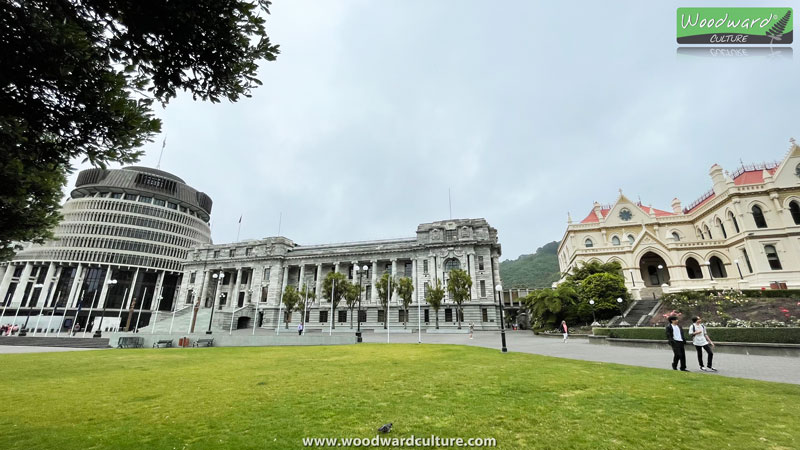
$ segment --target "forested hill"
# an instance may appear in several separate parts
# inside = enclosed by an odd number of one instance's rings
[[[557,254],[559,242],[553,241],[537,249],[534,254],[522,255],[515,260],[507,260],[500,263],[500,271],[502,282],[504,288],[541,288],[550,287],[553,282],[558,280],[560,276]]]

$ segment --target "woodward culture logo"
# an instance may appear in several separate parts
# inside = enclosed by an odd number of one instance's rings
[[[677,43],[682,44],[710,44],[721,45],[763,44],[780,45],[792,44],[793,39],[793,31],[792,8],[782,7],[768,8],[764,7],[750,8],[693,8],[677,8]]]

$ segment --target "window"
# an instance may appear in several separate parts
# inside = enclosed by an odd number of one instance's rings
[[[398,310],[398,322],[407,322],[408,320],[406,316],[406,310]]]
[[[429,262],[426,258],[424,261],[423,259],[423,274],[428,274],[429,269],[428,264],[429,266]]]
[[[761,208],[757,205],[753,205],[751,209],[753,216],[753,218],[757,228],[767,228],[767,224]]]
[[[727,238],[727,233],[724,226],[723,221],[722,223],[721,219],[717,218],[717,225],[721,232],[722,232],[723,238]]]
[[[235,257],[236,251],[235,249],[230,249],[229,252],[229,257]]]
[[[163,207],[166,203],[165,200],[155,198],[153,201],[153,203],[154,205]]]
[[[733,223],[736,234],[737,233],[741,232],[740,231],[737,220],[732,212],[729,212],[728,214],[729,220]]]
[[[711,232],[708,226],[706,224],[704,227],[705,235],[708,236],[708,239],[713,239]]]
[[[457,241],[457,230],[445,230],[445,240],[448,241]]]
[[[451,259],[446,260],[444,266],[444,267],[445,272],[448,272],[454,269],[460,269],[460,262],[458,259],[454,258],[449,258]]]
[[[482,322],[488,322],[488,309],[486,308],[482,308],[481,312]]]
[[[196,277],[196,272],[192,272],[190,275],[190,284],[191,284],[195,283]]]
[[[249,272],[246,271],[242,271],[242,274],[240,284],[246,284],[249,276]]]
[[[267,285],[262,287],[262,292],[260,300],[261,302],[265,302],[268,300],[269,290],[269,285]]]
[[[146,196],[139,196],[139,197],[138,201],[142,203],[151,203],[152,201],[152,197]]]
[[[124,197],[125,200],[128,200],[135,201],[137,197],[135,194],[125,194]]]
[[[178,205],[175,203],[171,202],[167,202],[167,207],[171,209],[176,210],[178,209]]]
[[[214,250],[213,255],[214,258],[219,258],[220,254],[220,251],[218,250]]]
[[[425,282],[423,288],[423,298],[427,300],[427,296],[429,288],[429,283],[427,282]]]
[[[793,220],[795,225],[800,225],[800,206],[797,201],[792,201],[789,205],[789,209]]]
[[[445,310],[445,322],[452,322],[453,320],[453,310],[449,308],[448,308],[446,309]]]
[[[122,193],[118,193],[114,192],[115,193],[111,193],[111,198],[115,199],[119,199],[122,198]]]
[[[385,320],[385,313],[386,311],[382,309],[381,309],[377,311],[378,315],[377,320],[378,322],[383,323]]]
[[[411,262],[408,262],[404,263],[404,276],[410,279],[413,275],[413,265]]]
[[[365,288],[365,301],[370,301],[371,299],[371,291],[372,293],[371,285],[366,285]]]
[[[252,252],[252,247],[247,247],[245,250],[245,256],[251,256]]]
[[[680,237],[678,233],[676,232],[672,232],[672,237],[675,242],[679,242],[680,241]]]
[[[727,278],[727,273],[723,263],[720,258],[715,256],[711,257],[709,261],[711,274],[713,278]]]
[[[429,317],[429,309],[425,309],[424,312],[424,321],[425,323],[429,323],[430,322]]]
[[[753,271],[751,263],[748,255],[746,249],[742,248],[741,250],[749,273],[753,273]]]
[[[485,280],[480,280],[480,296],[483,298],[487,297],[486,296],[486,284]]]
[[[585,246],[586,248],[590,248],[593,247],[593,243],[591,239],[587,238],[585,241]]]
[[[612,239],[612,245],[617,246],[621,245],[621,242],[618,236],[613,236]]]
[[[367,320],[367,314],[366,310],[361,310],[359,311],[358,312],[358,322],[366,322]]]
[[[263,276],[262,280],[267,280],[267,282],[270,278],[270,267],[266,267],[264,270]]]
[[[774,270],[782,270],[782,266],[775,246],[771,245],[765,245],[764,248],[765,253],[771,269]]]
[[[629,234],[627,237],[630,244],[633,245],[635,241],[635,237],[633,235]]]
[[[688,279],[702,279],[703,277],[702,271],[700,266],[696,259],[690,257],[686,261],[686,265],[685,263]]]
[[[322,323],[327,323],[328,321],[328,311],[326,310],[322,310],[324,311],[319,311],[319,322]]]
[[[480,256],[477,256],[478,265],[478,269],[481,270],[485,270],[484,267],[484,258],[482,255],[478,255]]]
[[[337,315],[338,315],[337,321],[340,323],[345,323],[347,320],[347,311],[345,310],[339,310]]]

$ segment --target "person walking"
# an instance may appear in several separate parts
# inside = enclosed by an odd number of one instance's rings
[[[302,321],[298,326],[298,335],[302,335],[303,333],[303,326]]]
[[[682,330],[678,324],[678,320],[677,316],[671,316],[668,318],[669,323],[665,328],[666,335],[673,351],[673,359],[672,366],[673,370],[678,370],[678,364],[680,361],[680,370],[687,372],[685,352],[685,339]]]
[[[696,348],[699,365],[701,371],[710,371],[714,372],[718,371],[713,367],[713,354],[712,347],[716,346],[711,340],[707,333],[706,327],[702,323],[702,318],[698,317],[693,317],[692,320],[693,324],[689,327],[689,333],[692,337],[694,346]],[[703,350],[705,350],[707,354],[707,366],[704,366],[703,359]]]
[[[568,327],[565,321],[563,319],[560,326],[560,331],[562,332],[563,336],[563,342],[566,343],[568,339]]]
[[[473,339],[474,328],[474,324],[475,323],[471,322],[469,324],[469,339]]]

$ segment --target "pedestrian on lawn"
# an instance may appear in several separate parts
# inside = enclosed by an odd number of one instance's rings
[[[692,320],[693,324],[689,327],[689,333],[692,337],[694,346],[696,348],[698,360],[701,371],[710,371],[714,372],[718,371],[713,366],[713,357],[714,353],[712,349],[715,345],[709,337],[705,326],[701,317],[693,317]],[[703,359],[703,350],[705,350],[707,354],[707,366],[704,366]]]
[[[673,315],[668,318],[669,323],[665,328],[666,335],[673,352],[673,359],[672,366],[673,370],[678,370],[678,364],[680,361],[680,370],[687,372],[685,352],[685,339],[682,330],[678,324],[678,317]]]

